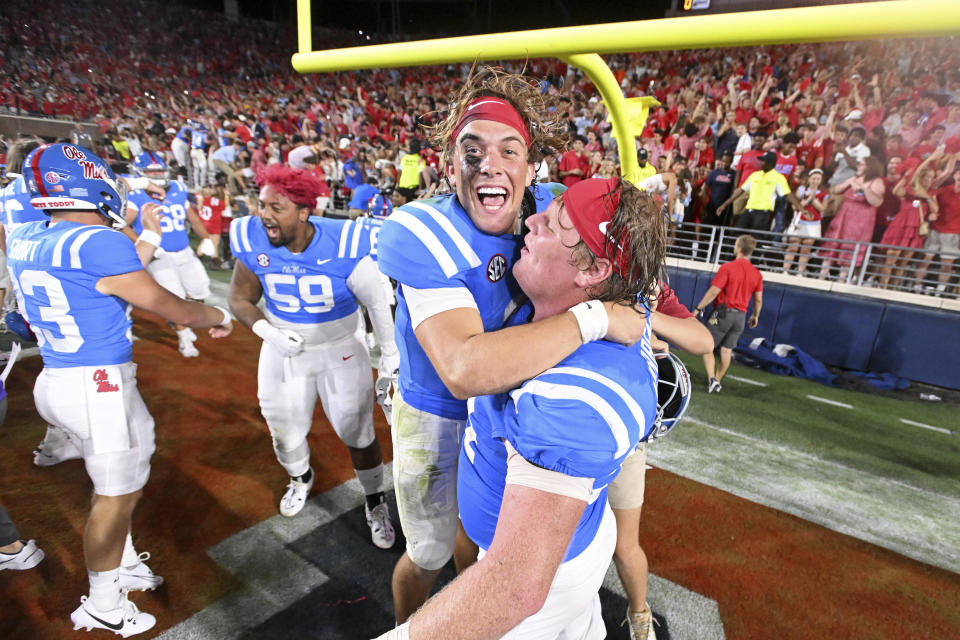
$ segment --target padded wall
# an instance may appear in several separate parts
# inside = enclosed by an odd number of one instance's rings
[[[960,314],[952,312],[774,283],[765,283],[763,305],[758,327],[744,332],[738,347],[745,348],[752,338],[761,336],[774,343],[794,344],[826,364],[861,371],[888,372],[912,380],[960,390]],[[698,303],[710,285],[714,273],[675,268],[669,270],[670,283],[682,303],[691,309]]]

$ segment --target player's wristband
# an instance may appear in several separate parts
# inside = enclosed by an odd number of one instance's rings
[[[604,338],[608,330],[608,316],[604,306],[599,300],[590,300],[574,306],[569,311],[573,313],[579,325],[582,343],[586,343]]]
[[[232,317],[229,311],[225,308],[213,304],[213,308],[214,308],[222,312],[224,316],[224,321],[218,326],[226,325],[232,322]]]
[[[262,318],[256,321],[251,327],[252,332],[263,340],[266,340],[268,335],[270,335],[275,329],[266,319]]]
[[[138,241],[142,241],[155,247],[159,247],[161,243],[161,235],[149,229],[144,229],[139,235],[137,239]]]
[[[143,190],[147,188],[150,184],[149,178],[145,177],[138,177],[136,178],[126,178],[127,184],[130,191]]]

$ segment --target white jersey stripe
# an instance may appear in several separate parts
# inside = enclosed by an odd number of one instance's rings
[[[349,236],[352,225],[350,224],[344,224],[341,230],[341,233],[338,250],[338,258],[342,258],[346,257],[346,248],[348,241]]]
[[[573,400],[583,402],[600,414],[609,427],[617,445],[616,458],[627,454],[630,448],[629,431],[622,418],[612,406],[601,396],[584,388],[571,385],[550,383],[535,378],[519,389],[512,391],[510,395],[516,405],[525,393],[550,399],[563,400]],[[641,428],[644,423],[640,422]]]
[[[70,250],[70,264],[71,268],[80,269],[82,266],[79,253],[84,243],[93,235],[101,231],[110,231],[105,227],[99,227],[97,228],[89,229],[78,235],[71,245]]]
[[[427,213],[447,234],[470,265],[471,269],[480,266],[481,262],[478,256],[464,238],[456,229],[450,220],[436,209],[420,201],[413,201],[408,204]]]
[[[230,232],[231,250],[235,255],[241,253],[239,237],[239,226],[244,218],[237,218],[232,221],[230,227]]]
[[[241,219],[240,238],[243,249],[247,252],[252,252],[252,247],[249,238],[249,226],[251,219],[255,216],[247,216]]]
[[[69,238],[74,234],[84,229],[84,227],[77,227],[66,232],[62,235],[54,247],[52,258],[52,267],[61,267],[63,262],[63,258],[62,254],[64,245]]]
[[[350,250],[350,258],[356,258],[358,253],[358,248],[363,229],[361,220],[357,219],[350,225],[352,228],[353,237]]]
[[[642,409],[636,401],[624,387],[615,381],[594,371],[589,370],[577,367],[554,367],[539,375],[544,376],[550,374],[559,374],[583,377],[599,383],[605,386],[618,396],[627,406],[629,410],[640,427],[640,434],[643,435],[646,423],[644,414]]]
[[[446,277],[451,277],[459,271],[453,259],[434,233],[424,223],[408,212],[400,210],[392,214],[390,219],[407,229],[420,240],[438,262]]]

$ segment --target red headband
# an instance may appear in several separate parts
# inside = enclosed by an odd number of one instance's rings
[[[469,123],[475,120],[486,120],[498,122],[510,126],[519,132],[528,146],[531,142],[531,135],[520,114],[509,102],[499,98],[488,96],[482,96],[472,100],[466,108],[453,132],[452,138],[455,143],[463,128]]]
[[[618,178],[601,179],[597,178],[580,181],[565,191],[562,196],[565,209],[582,239],[596,256],[611,260],[614,271],[624,277],[628,277],[630,269],[630,257],[625,249],[629,247],[630,236],[625,233],[620,239],[612,237],[608,234],[608,226],[615,214],[620,202],[620,187]]]

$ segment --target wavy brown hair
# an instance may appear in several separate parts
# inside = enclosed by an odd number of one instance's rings
[[[586,292],[594,299],[625,304],[650,301],[654,298],[663,273],[666,237],[666,218],[650,194],[621,179],[617,187],[620,197],[619,205],[607,229],[606,243],[613,249],[609,258],[614,265],[619,261],[619,252],[625,252],[629,255],[628,272],[625,276],[612,271],[610,278]],[[598,258],[581,239],[572,249],[571,263],[581,269],[590,268]]]
[[[532,78],[522,75],[509,73],[498,67],[483,66],[478,68],[474,67],[460,91],[448,108],[448,115],[428,130],[430,141],[441,149],[441,165],[449,165],[455,145],[453,133],[468,105],[474,98],[488,96],[500,98],[508,102],[517,110],[527,127],[531,137],[531,143],[528,147],[528,162],[536,163],[542,160],[547,153],[556,153],[566,148],[569,140],[566,123],[560,108],[559,99],[542,93]]]

